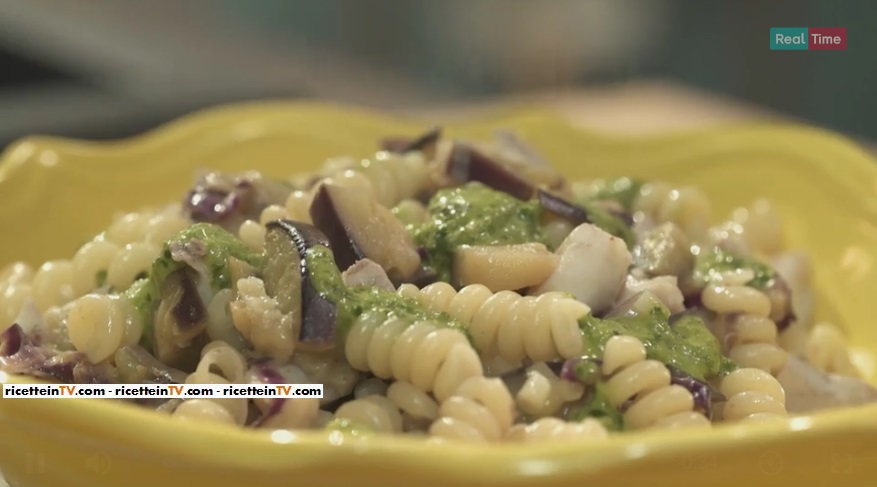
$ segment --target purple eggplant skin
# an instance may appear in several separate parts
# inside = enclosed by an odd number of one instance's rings
[[[540,189],[537,196],[540,206],[547,211],[568,221],[575,226],[587,223],[592,223],[587,212],[584,208],[569,201],[549,191]]]
[[[341,269],[346,269],[359,260],[366,258],[365,253],[356,242],[356,236],[350,233],[350,227],[345,224],[343,216],[336,209],[327,186],[321,186],[314,197],[310,209],[310,215],[313,222],[315,222],[316,228],[326,240],[326,246],[332,249],[337,266]]]
[[[426,151],[434,146],[440,140],[443,130],[439,125],[430,129],[424,133],[413,139],[392,137],[383,139],[380,146],[382,150],[395,153],[402,154],[418,151]]]
[[[538,200],[543,209],[568,221],[574,225],[589,223],[595,224],[594,220],[587,209],[560,196],[548,190],[539,189],[537,195]],[[617,218],[629,227],[633,225],[633,216],[622,208],[595,201],[595,205],[610,215]]]
[[[300,343],[320,347],[327,347],[334,343],[336,327],[337,311],[337,305],[328,297],[319,292],[314,283],[308,264],[306,256],[309,249],[315,246],[323,246],[331,249],[329,239],[316,227],[306,223],[281,220],[268,223],[267,231],[283,232],[288,239],[292,242],[300,262],[301,286],[301,316],[302,320],[298,339]]]
[[[792,305],[792,292],[786,281],[781,277],[777,273],[769,282],[765,292],[770,299],[771,303],[771,313],[770,318],[775,321],[778,331],[784,331],[796,318]]]
[[[577,371],[582,365],[589,365],[593,367],[597,367],[597,372],[602,367],[603,361],[594,357],[585,357],[570,359],[563,361],[559,371],[557,371],[559,378],[573,382],[578,382],[588,386],[594,385],[594,380],[598,378],[598,375],[593,375],[586,380],[584,380]]]
[[[217,172],[212,172],[200,176],[183,201],[183,208],[192,221],[216,224],[229,231],[236,231],[243,222],[248,219],[257,220],[263,209],[272,204],[283,204],[293,189],[290,184],[261,177],[251,178],[229,175]]]
[[[96,365],[89,362],[84,354],[71,351],[57,351],[41,344],[31,336],[27,335],[19,325],[14,324],[0,335],[0,369],[8,373],[25,375],[43,379],[57,380],[63,383],[104,384],[117,382],[114,369],[106,365]]]
[[[461,183],[475,181],[524,201],[529,201],[536,193],[536,187],[532,184],[516,175],[510,170],[498,162],[488,157],[468,146],[458,143],[452,148],[447,169],[447,175],[454,181]]]
[[[685,388],[691,393],[694,400],[695,409],[703,413],[708,419],[712,420],[712,404],[714,396],[719,396],[708,383],[697,380],[674,368],[668,367],[671,373],[671,384],[679,385]]]
[[[268,361],[254,364],[254,366],[261,376],[266,384],[285,384],[285,379]],[[264,425],[267,421],[281,412],[287,399],[285,398],[274,398],[271,403],[268,409],[262,416],[258,418],[252,426],[257,427]]]

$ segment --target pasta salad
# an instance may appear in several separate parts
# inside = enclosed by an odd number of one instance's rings
[[[713,226],[708,198],[699,189],[631,178],[570,181],[515,135],[501,130],[484,143],[446,139],[438,127],[414,139],[388,138],[369,159],[334,158],[315,173],[277,181],[258,173],[202,173],[180,203],[118,215],[107,228],[64,260],[49,261],[37,268],[14,262],[0,273],[0,369],[69,384],[324,384],[323,398],[139,398],[129,400],[176,419],[206,421],[251,428],[339,430],[356,435],[407,434],[446,440],[489,442],[598,439],[635,430],[655,428],[708,428],[717,423],[766,421],[825,408],[856,405],[877,400],[877,391],[860,378],[841,331],[829,323],[814,323],[807,255],[784,248],[780,219],[769,202],[760,199]]]

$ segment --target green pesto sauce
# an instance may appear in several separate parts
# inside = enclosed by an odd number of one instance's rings
[[[617,202],[627,211],[631,211],[643,184],[643,182],[625,177],[620,178],[608,179],[601,181],[596,192],[592,197],[595,200],[605,201],[609,200]]]
[[[587,213],[589,218],[593,224],[610,234],[622,239],[627,244],[628,248],[633,248],[636,242],[635,235],[627,223],[620,218],[608,212],[607,210],[592,202],[588,202],[581,204]]]
[[[410,234],[414,233],[418,225],[421,223],[419,215],[413,213],[412,206],[404,202],[390,209],[391,213],[400,221],[408,232]]]
[[[204,223],[198,223],[181,231],[169,239],[164,245],[161,255],[154,262],[148,275],[134,282],[131,287],[123,292],[139,314],[144,324],[143,344],[151,350],[151,336],[152,314],[159,303],[161,286],[165,279],[174,272],[188,266],[185,262],[176,261],[171,257],[170,245],[177,243],[185,244],[193,240],[201,241],[206,249],[205,263],[210,273],[211,283],[214,290],[226,289],[232,286],[228,264],[228,258],[234,257],[256,267],[260,264],[261,256],[251,251],[232,234],[215,225]]]
[[[535,242],[548,243],[540,223],[541,208],[536,201],[527,202],[521,201],[505,193],[493,190],[480,183],[472,182],[458,187],[441,190],[434,195],[428,205],[429,220],[415,229],[413,233],[415,242],[426,249],[429,257],[428,263],[438,274],[441,280],[450,281],[453,256],[457,248],[466,245],[509,245]]]
[[[587,398],[583,404],[572,411],[569,416],[571,420],[578,421],[582,421],[588,418],[592,418],[597,420],[610,431],[624,431],[625,426],[623,414],[617,407],[613,406],[609,399],[605,382],[599,381],[589,391]]]
[[[611,337],[618,335],[632,336],[642,341],[646,348],[648,358],[660,361],[685,373],[700,381],[723,375],[735,368],[734,364],[722,355],[719,342],[706,327],[702,320],[695,316],[682,316],[670,327],[669,317],[663,308],[655,307],[650,313],[642,315],[629,315],[608,319],[601,319],[588,315],[579,321],[585,337],[585,354],[601,358],[605,344]]]
[[[370,428],[345,418],[335,418],[326,425],[325,429],[332,431],[337,431],[354,436],[366,436],[373,435],[374,431]]]
[[[716,248],[709,252],[703,253],[698,257],[694,273],[695,279],[705,283],[713,282],[719,279],[722,273],[742,269],[748,269],[753,271],[756,276],[745,285],[762,290],[766,289],[775,276],[775,271],[766,265],[751,259],[735,255],[720,248]]]
[[[331,250],[324,246],[312,246],[305,254],[308,276],[316,290],[325,298],[335,303],[337,307],[336,336],[343,343],[351,327],[362,314],[369,311],[375,311],[389,318],[399,318],[411,324],[422,321],[430,321],[444,327],[457,329],[466,335],[471,344],[472,340],[464,326],[444,313],[434,313],[427,310],[416,301],[382,289],[370,286],[345,287]]]
[[[228,259],[232,257],[245,262],[255,267],[259,267],[261,260],[261,256],[251,250],[233,234],[216,225],[205,223],[197,223],[183,230],[174,236],[165,243],[161,257],[154,263],[151,277],[160,282],[170,274],[175,271],[187,265],[183,262],[178,262],[172,259],[169,247],[174,244],[185,244],[193,240],[198,240],[205,245],[207,252],[205,262],[210,273],[212,286],[216,290],[225,289],[231,287]]]

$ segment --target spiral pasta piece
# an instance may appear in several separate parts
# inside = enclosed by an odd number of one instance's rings
[[[429,321],[410,322],[399,318],[388,318],[384,313],[368,311],[356,319],[347,336],[345,343],[345,354],[350,365],[356,370],[370,371],[377,377],[409,382],[421,391],[433,393],[438,400],[446,399],[469,377],[483,375],[481,361],[463,333],[451,328],[445,328]]]
[[[850,376],[859,376],[858,370],[852,362],[847,344],[846,338],[838,328],[827,323],[818,323],[812,328],[807,336],[805,356],[809,363],[819,369],[829,373]]]
[[[94,290],[105,283],[109,268],[111,264],[121,250],[120,246],[107,240],[94,240],[82,246],[72,258],[73,274],[73,292],[76,297],[80,297]]]
[[[605,346],[602,370],[604,375],[608,376],[606,383],[607,394],[610,402],[617,407],[631,401],[624,414],[625,424],[634,429],[665,426],[675,423],[684,415],[690,419],[695,406],[691,393],[683,387],[671,384],[671,374],[665,365],[658,361],[646,359],[646,348],[640,340],[629,336],[614,336],[608,340]]]
[[[440,417],[430,427],[429,432],[432,436],[451,439],[479,442],[500,441],[505,437],[514,420],[514,401],[509,391],[500,378],[471,377],[461,384],[458,390],[449,398],[441,402],[438,413]]]
[[[604,439],[609,436],[607,429],[598,421],[592,418],[588,418],[580,422],[570,422],[552,417],[545,417],[537,420],[530,424],[517,424],[510,429],[506,436],[507,441],[522,442],[528,442],[569,441],[574,440],[579,441]]]
[[[310,383],[324,383],[324,394],[321,402],[327,402],[350,394],[354,389],[361,376],[360,372],[351,367],[346,361],[338,357],[333,353],[314,353],[298,352],[293,358],[293,363],[305,373]]]
[[[322,425],[319,421],[327,419],[320,412],[320,398],[301,398],[276,399],[268,398],[254,398],[253,403],[261,413],[271,415],[262,417],[257,425],[263,428],[301,428],[318,427]],[[276,368],[276,372],[289,384],[301,384],[314,382],[295,364],[286,364]],[[263,372],[257,367],[252,367],[244,373],[243,383],[252,384],[264,384],[268,382]],[[237,369],[232,360],[233,371]],[[231,356],[231,355],[228,351],[222,353]],[[327,422],[331,420],[331,414],[327,413],[330,417]]]
[[[120,246],[124,246],[132,243],[143,242],[145,239],[149,221],[154,215],[152,212],[131,212],[117,216],[112,223],[102,235],[105,239]]]
[[[253,220],[245,220],[238,229],[238,236],[245,245],[252,250],[258,252],[263,252],[265,244],[266,228],[261,224]]]
[[[655,224],[670,222],[675,224],[690,238],[697,241],[706,236],[711,218],[711,206],[707,197],[699,188],[691,187],[673,188],[665,183],[655,182],[645,184],[640,188],[640,193],[634,203],[634,209]]]
[[[126,245],[114,256],[107,269],[107,282],[113,289],[120,290],[128,289],[132,283],[138,279],[147,277],[153,263],[160,255],[161,247],[146,243],[132,243]]]
[[[320,401],[316,398],[291,398],[284,399],[280,410],[275,414],[260,424],[261,428],[290,429],[301,429],[321,426],[320,422],[324,420],[328,422],[331,418],[327,420],[321,416],[319,406]]]
[[[357,383],[353,390],[354,398],[361,398],[373,395],[380,395],[382,396],[387,395],[388,385],[384,380],[375,377],[371,377]]]
[[[752,367],[767,371],[775,376],[782,370],[788,360],[788,353],[778,345],[776,324],[770,319],[771,303],[767,295],[756,289],[741,285],[709,285],[702,291],[702,302],[706,308],[719,314],[730,323],[730,329],[724,339],[728,348],[728,357],[743,367]]]
[[[387,208],[391,208],[404,199],[413,198],[430,183],[429,165],[421,153],[415,152],[404,154],[397,154],[383,151],[377,153],[373,158],[359,161],[349,165],[343,165],[340,171],[334,173],[332,177],[337,180],[341,177],[351,177],[349,171],[355,172],[364,177],[367,185],[378,202]]]
[[[537,297],[523,296],[511,291],[503,291],[494,294],[486,286],[475,284],[465,287],[458,292],[449,283],[437,282],[419,290],[411,284],[403,284],[398,291],[400,295],[415,299],[428,309],[435,312],[444,312],[465,325],[470,331],[476,346],[484,356],[498,355],[508,362],[516,364],[527,358],[536,361],[546,361],[559,358],[573,358],[581,355],[583,348],[582,334],[577,320],[590,311],[587,305],[560,293],[550,292]]]
[[[785,393],[781,385],[771,374],[756,368],[741,368],[730,373],[722,379],[719,389],[726,401],[721,409],[721,418],[725,421],[762,420],[786,415],[785,402]]]
[[[144,324],[132,305],[124,296],[116,296],[97,294],[89,294],[72,302],[67,317],[67,330],[70,341],[77,350],[85,354],[91,362],[97,363],[110,357],[122,346],[137,343],[141,337]]]
[[[322,172],[324,179],[335,185],[358,191],[366,192],[381,205],[389,209],[404,200],[414,198],[417,194],[431,183],[429,166],[421,154],[415,153],[401,155],[385,152],[378,152],[373,159],[357,160],[350,158],[336,158],[326,161]],[[286,218],[311,224],[310,207],[319,184],[314,184],[310,189],[293,191],[287,198],[285,205]]]
[[[583,396],[585,389],[582,384],[561,379],[542,361],[528,368],[527,379],[515,397],[517,404],[521,411],[533,417],[544,417],[554,415],[559,412],[565,403],[579,399]]]
[[[26,301],[32,299],[33,291],[32,282],[35,271],[28,265],[20,262],[11,264],[0,272],[0,330],[4,330],[13,323],[24,307]]]
[[[402,431],[402,416],[394,404],[385,397],[376,395],[373,395],[349,401],[340,406],[335,414],[335,418],[343,418],[365,427],[377,433],[398,433]]]
[[[420,419],[433,420],[437,418],[439,407],[437,402],[430,395],[415,387],[411,383],[404,381],[395,381],[386,391],[386,396],[390,400],[404,413],[415,419]]]
[[[171,417],[182,420],[190,420],[207,422],[222,423],[230,425],[235,425],[236,423],[234,418],[226,408],[210,400],[204,399],[189,399],[181,402],[174,410],[171,414]]]
[[[183,230],[189,226],[190,222],[179,205],[171,205],[148,219],[146,223],[145,234],[145,242],[153,245],[160,246],[175,234]]]
[[[245,371],[245,359],[235,350],[223,342],[210,342],[202,352],[202,356],[194,372],[187,377],[186,384],[230,384],[243,382]],[[242,425],[246,422],[248,414],[248,400],[244,398],[218,398],[204,399],[222,407],[230,414],[235,424]],[[216,366],[216,373],[212,370]]]
[[[246,359],[236,350],[228,344],[222,341],[217,340],[209,343],[202,348],[201,353],[201,359],[196,368],[195,374],[204,374],[213,372],[214,367],[225,378],[231,383],[242,383],[247,369]]]
[[[758,199],[748,207],[742,207],[735,210],[732,215],[732,221],[739,226],[739,235],[743,238],[748,250],[752,253],[760,255],[774,255],[784,247],[781,219],[776,210],[770,202],[764,199]]]
[[[74,296],[73,287],[73,267],[71,261],[59,260],[45,263],[35,272],[32,283],[32,296],[39,310],[43,312],[54,306],[60,306],[72,300]]]

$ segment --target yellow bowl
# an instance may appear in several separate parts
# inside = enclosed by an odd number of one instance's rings
[[[359,439],[321,433],[295,433],[228,429],[181,423],[133,406],[88,400],[0,400],[0,466],[12,485],[26,487],[112,487],[280,485],[503,485],[602,485],[733,486],[796,481],[809,485],[877,477],[877,406],[834,411],[768,426],[723,426],[712,431],[663,432],[625,435],[595,444],[553,444],[537,446],[441,446],[398,437]],[[784,216],[788,246],[807,250],[813,259],[818,297],[817,317],[844,325],[854,345],[865,352],[877,349],[877,328],[868,324],[877,311],[872,293],[877,287],[877,166],[863,151],[839,136],[806,127],[753,125],[649,139],[608,138],[584,133],[551,116],[530,110],[448,126],[450,135],[481,138],[500,125],[518,131],[572,178],[631,175],[699,185],[711,195],[718,216],[761,195],[773,199]],[[115,211],[176,200],[184,193],[198,167],[225,170],[257,168],[276,177],[315,168],[327,156],[368,154],[382,135],[416,133],[423,125],[325,105],[290,103],[256,103],[216,109],[194,115],[137,138],[108,144],[37,137],[22,140],[7,150],[0,166],[0,266],[17,259],[35,263],[71,255],[79,244],[104,227]],[[2,382],[24,382],[28,379],[3,375]]]

